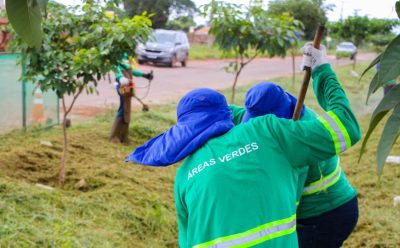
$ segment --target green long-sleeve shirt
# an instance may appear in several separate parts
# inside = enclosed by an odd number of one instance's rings
[[[345,175],[345,174],[340,165],[340,160],[338,156],[335,156],[329,159],[309,166],[305,166],[298,169],[298,177],[297,202],[299,205],[297,211],[297,219],[303,219],[316,216],[334,209],[344,204],[356,196],[356,191],[350,184]],[[235,125],[240,124],[246,110],[240,106],[230,105]],[[317,115],[310,109],[306,107],[304,114],[300,120],[309,120],[316,119]]]
[[[356,190],[352,187],[347,179],[343,170],[341,169],[339,156],[335,156],[324,161],[318,162],[309,166],[309,167],[304,184],[299,183],[300,203],[297,210],[297,218],[302,219],[314,217],[334,209],[344,204],[356,196]],[[300,120],[309,120],[317,118],[317,115],[310,109],[306,108],[306,113]],[[304,179],[303,175],[299,175],[300,181]]]
[[[314,70],[312,74],[314,81],[315,93],[321,105],[327,112],[323,117],[307,121],[293,121],[268,115],[255,118],[235,127],[224,135],[211,139],[195,152],[188,156],[177,172],[175,183],[175,198],[178,220],[180,247],[208,247],[213,245],[247,247],[251,246],[264,247],[297,247],[296,223],[297,168],[322,160],[325,160],[349,148],[359,140],[361,135],[357,121],[352,112],[346,96],[329,65],[322,65]]]
[[[123,71],[126,70],[132,69],[133,76],[138,77],[143,77],[143,73],[137,70],[131,68],[131,66],[129,62],[128,55],[124,55],[124,56],[120,64],[115,67],[114,72],[115,76],[117,81],[119,81],[119,79],[123,77]]]

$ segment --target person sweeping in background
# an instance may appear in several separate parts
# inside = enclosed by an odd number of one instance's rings
[[[177,124],[170,129],[145,143],[128,156],[127,160],[145,165],[158,166],[167,166],[185,159],[176,174],[175,185],[175,199],[178,221],[180,247],[227,247],[236,246],[249,247],[258,245],[262,247],[298,247],[296,231],[296,204],[298,168],[321,160],[325,160],[351,147],[360,140],[361,135],[358,123],[353,114],[346,96],[329,64],[321,64],[321,57],[327,56],[317,49],[308,46],[305,56],[313,69],[313,74],[315,93],[323,109],[328,112],[321,118],[296,122],[272,115],[260,116],[238,126],[234,126],[231,112],[224,96],[216,91],[209,89],[197,89],[190,92],[181,99],[177,107]],[[338,137],[346,137],[346,142],[342,143]]]
[[[298,199],[301,199],[297,211],[297,230],[300,248],[335,247],[340,247],[352,232],[358,220],[358,206],[356,194],[356,190],[350,185],[340,165],[340,160],[337,155],[327,160],[319,162],[313,165],[307,166],[302,170],[306,173],[299,173]],[[235,124],[244,123],[255,117],[272,114],[280,118],[292,119],[292,118],[297,99],[278,85],[271,82],[260,83],[253,87],[247,92],[245,100],[245,108],[235,106],[231,106],[233,113]],[[316,119],[317,116],[310,108],[303,106],[300,120],[307,120]]]

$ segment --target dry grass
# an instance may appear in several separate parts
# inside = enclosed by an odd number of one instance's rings
[[[177,247],[177,232],[173,193],[174,174],[178,165],[165,168],[153,168],[123,163],[124,158],[139,144],[170,127],[175,121],[175,105],[153,106],[151,113],[133,113],[133,124],[130,129],[132,144],[128,146],[111,144],[106,140],[114,116],[110,113],[87,122],[75,125],[70,130],[70,151],[67,164],[67,174],[66,189],[49,191],[33,186],[37,182],[55,187],[61,151],[61,132],[58,127],[48,130],[31,129],[25,133],[16,131],[0,137],[0,238],[0,247]],[[400,165],[386,165],[383,175],[379,183],[375,171],[375,151],[378,138],[377,134],[372,137],[367,151],[360,163],[357,162],[360,144],[342,155],[342,163],[349,179],[359,192],[360,210],[360,219],[356,230],[347,242],[345,247],[400,247],[400,208],[393,208],[393,197],[400,194]],[[350,67],[338,70],[340,79],[345,87],[355,109],[360,116],[363,132],[366,132],[368,121],[364,107],[366,84],[359,84],[349,73]],[[290,78],[280,78],[276,80],[291,90]],[[310,93],[306,103],[314,109],[317,104]],[[391,154],[400,154],[400,147],[398,143]],[[243,100],[244,88],[239,90],[238,98]],[[52,146],[41,145],[40,141],[50,141]],[[374,103],[380,98],[379,94],[373,98]],[[85,180],[85,185],[78,185],[81,179]],[[370,75],[363,81],[368,81]]]

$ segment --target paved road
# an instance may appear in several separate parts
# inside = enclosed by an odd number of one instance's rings
[[[185,69],[177,65],[173,68],[147,65],[141,65],[138,69],[144,72],[153,70],[155,77],[152,83],[150,91],[144,102],[151,104],[158,104],[167,102],[178,99],[190,90],[199,87],[207,87],[219,90],[231,87],[233,80],[233,75],[226,72],[224,67],[230,62],[226,60],[206,60],[204,61],[189,61],[188,65]],[[291,57],[286,58],[261,58],[253,60],[243,71],[238,82],[238,86],[287,75],[291,73]],[[72,113],[75,117],[80,116],[91,116],[108,107],[113,106],[117,108],[119,101],[112,82],[111,85],[107,79],[99,82],[98,90],[99,94],[89,95],[82,95],[77,101]],[[328,57],[334,67],[352,63],[350,60],[336,60],[332,57]],[[360,54],[357,61],[370,61],[376,56],[373,54]],[[145,85],[148,80],[141,78],[136,78],[136,83],[139,87]],[[145,94],[145,89],[140,88],[136,91],[139,97]],[[301,57],[296,57],[296,68],[300,66]],[[138,108],[141,106],[135,101],[133,101],[133,108]]]

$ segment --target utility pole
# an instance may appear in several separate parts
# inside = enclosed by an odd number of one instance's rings
[[[342,1],[341,6],[340,18],[340,22],[343,22],[343,9],[344,1]]]

